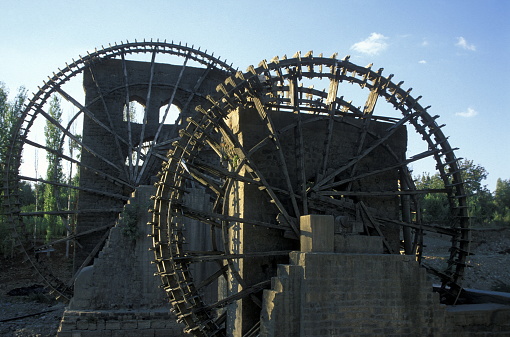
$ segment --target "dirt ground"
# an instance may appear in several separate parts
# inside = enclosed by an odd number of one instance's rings
[[[487,230],[472,230],[472,241],[470,247],[470,255],[466,258],[467,265],[462,283],[462,287],[484,290],[510,292],[510,228],[505,229]],[[424,251],[427,256],[425,260],[433,266],[437,266],[441,270],[441,266],[445,265],[449,252],[448,250],[451,244],[446,236],[434,234],[427,234],[424,240],[425,246]]]
[[[55,336],[65,305],[54,301],[50,295],[44,292],[41,284],[29,263],[21,263],[21,256],[13,259],[0,258],[0,336],[11,337],[51,337]],[[510,292],[510,229],[498,230],[473,231],[473,240],[471,246],[472,255],[468,257],[468,265],[463,283],[464,287],[477,289]],[[450,244],[447,237],[439,235],[429,234],[425,240],[426,245],[427,261],[439,266],[446,261]]]
[[[64,309],[65,304],[56,302],[51,295],[49,295],[36,275],[32,266],[28,263],[22,263],[20,256],[13,259],[0,259],[0,336],[11,337],[11,336],[22,337],[55,337]]]

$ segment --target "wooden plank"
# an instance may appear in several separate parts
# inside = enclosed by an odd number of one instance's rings
[[[92,250],[75,273],[71,279],[67,282],[67,286],[69,287],[73,285],[76,278],[84,267],[88,266],[89,264],[95,256],[103,246],[105,242],[109,235],[109,230],[106,230],[106,231],[97,243],[93,250]]]
[[[337,169],[315,185],[312,190],[316,191],[329,181],[335,178],[339,174],[355,165],[362,159],[372,152],[375,149],[380,146],[386,141],[394,134],[395,134],[399,127],[403,125],[409,120],[413,117],[416,117],[424,112],[417,112],[401,118],[399,122],[393,125],[385,135],[376,140],[373,144],[351,160],[345,165]]]
[[[99,213],[118,213],[122,212],[123,208],[110,208],[106,209],[86,209],[74,210],[46,211],[23,212],[19,213],[20,216],[41,216],[41,217],[45,215],[72,215],[76,214]]]
[[[275,148],[281,165],[281,170],[284,175],[285,180],[290,197],[294,212],[295,217],[298,219],[301,213],[297,204],[297,201],[295,197],[287,166],[281,144],[280,143],[278,135],[275,130],[274,125],[270,117],[265,110],[264,106],[261,101],[259,97],[253,97],[254,104],[261,118],[266,124],[268,130],[271,135],[272,133],[273,140],[275,144]]]
[[[359,204],[364,212],[367,218],[371,224],[373,228],[377,231],[378,235],[382,238],[383,243],[391,254],[395,254],[396,253],[393,248],[389,245],[389,243],[382,232],[377,222],[372,216],[368,210],[364,202],[360,201]]]
[[[228,265],[224,265],[214,273],[212,274],[201,282],[196,286],[196,289],[199,290],[207,286],[212,283],[221,276],[228,271]]]
[[[29,140],[30,139],[25,139],[25,143],[30,145],[47,151],[59,157],[77,165],[84,169],[89,170],[111,182],[112,182],[120,186],[125,186],[135,190],[135,186],[130,184],[123,180],[118,179],[118,177],[115,177],[100,171],[90,166],[85,165],[81,162],[75,159],[65,155],[55,150]],[[30,179],[35,179],[33,178],[27,178]]]
[[[206,306],[200,309],[209,310],[216,309],[224,307],[229,304],[269,287],[271,283],[271,280],[267,280],[248,287],[237,293],[229,296],[215,303]]]
[[[105,99],[100,86],[93,69],[95,64],[91,63],[89,68],[88,68],[92,78],[93,82],[95,85],[104,110],[108,120],[109,127],[112,131],[114,129],[114,125],[111,114],[106,103]],[[122,148],[120,145],[118,137],[121,137],[115,134],[115,141],[118,152],[118,156],[124,161],[124,156],[122,152]],[[124,164],[124,173],[127,178],[129,176],[127,167]],[[127,144],[127,141],[122,138],[124,144]]]
[[[62,242],[66,242],[72,240],[100,231],[107,230],[111,228],[116,224],[113,223],[108,225],[81,232],[76,234],[73,234],[61,239],[55,240],[49,243],[39,246],[35,247],[34,250],[36,252],[50,247],[51,246]]]
[[[320,190],[322,191],[331,188],[345,184],[352,181],[357,180],[371,176],[379,174],[392,170],[398,169],[409,164],[414,162],[437,154],[439,150],[436,149],[432,150],[426,151],[411,157],[404,161],[399,162],[394,165],[381,169],[372,171],[348,178],[335,182],[328,184],[322,186]]]
[[[171,204],[181,211],[187,216],[207,223],[214,224],[218,227],[222,225],[214,220],[237,222],[268,228],[283,230],[287,230],[290,228],[275,224],[243,218],[225,215],[223,214],[204,211],[200,210],[175,202]]]
[[[56,126],[59,129],[67,136],[82,147],[82,149],[86,149],[90,153],[118,171],[120,172],[124,171],[122,169],[106,158],[100,155],[82,142],[74,135],[65,128],[57,121],[47,113],[41,109],[37,111],[52,124]]]
[[[142,123],[142,129],[140,135],[140,139],[137,147],[135,164],[135,177],[134,175],[135,184],[138,185],[147,167],[147,163],[149,162],[148,158],[150,158],[152,146],[149,147],[148,155],[146,157],[140,169],[138,164],[141,159],[141,155],[142,147],[144,143],[148,112],[150,108],[150,103],[151,99],[155,64],[156,50],[154,50],[151,57],[150,68],[149,80],[146,98],[143,118]],[[151,145],[153,145],[155,141],[151,141]]]
[[[49,185],[62,187],[66,188],[70,188],[75,190],[79,190],[91,193],[110,197],[116,199],[125,200],[129,200],[129,197],[122,195],[94,189],[77,186],[61,183],[56,182],[38,178],[34,178],[23,176],[19,176],[19,179],[24,180],[47,184]]]
[[[292,251],[276,251],[256,252],[252,252],[241,254],[220,254],[216,251],[211,251],[210,254],[204,254],[204,252],[198,252],[195,255],[194,252],[190,251],[185,252],[186,255],[182,256],[174,256],[173,260],[181,262],[185,261],[192,262],[199,262],[223,260],[243,259],[273,256],[284,256],[288,255]]]
[[[276,195],[275,192],[267,182],[262,174],[255,164],[248,155],[248,154],[244,148],[239,142],[236,137],[230,129],[226,126],[225,121],[222,119],[218,121],[219,127],[225,138],[229,140],[233,144],[234,148],[239,149],[240,153],[244,158],[240,158],[246,160],[248,166],[251,168],[252,172],[251,174],[255,175],[266,188],[265,190],[280,212],[291,225],[292,229],[297,236],[299,236],[300,232],[298,227],[296,223],[294,222],[284,206]],[[292,191],[292,197],[294,194]]]
[[[447,189],[424,189],[422,190],[408,190],[386,191],[374,191],[370,192],[354,191],[322,191],[316,192],[317,195],[328,196],[397,196],[408,195],[406,196],[415,195],[429,194],[442,193],[447,193],[450,191]]]
[[[308,214],[307,194],[307,190],[305,166],[305,154],[303,140],[303,130],[300,110],[299,101],[299,94],[298,82],[296,76],[294,75],[289,83],[289,89],[291,92],[291,104],[293,107],[293,114],[297,115],[296,129],[295,134],[296,135],[295,144],[296,144],[295,149],[298,161],[298,184],[300,185],[302,201],[303,214]]]
[[[131,122],[130,113],[129,108],[130,110],[130,101],[129,84],[127,68],[124,52],[119,53],[121,56],[123,72],[123,76],[125,93],[125,102],[126,115],[128,131],[128,142],[129,146],[128,149],[128,153],[134,149],[132,135]],[[128,179],[132,182],[134,175],[134,171],[132,159],[131,155],[128,155],[128,162],[129,172]]]
[[[162,120],[159,124],[156,133],[152,142],[152,147],[149,149],[149,153],[146,155],[149,157],[151,156],[155,146],[158,143],[161,131],[166,120],[169,110],[173,103],[174,99],[185,69],[186,69],[187,63],[189,59],[189,52],[185,58],[184,62],[176,82],[166,109],[165,110]],[[169,138],[177,138],[176,135],[177,129],[177,125],[175,125],[174,132]],[[143,163],[141,171],[145,171],[148,162],[147,160]],[[184,107],[181,113],[181,115],[183,110],[184,112]],[[179,115],[178,119],[181,117]],[[141,174],[140,177],[141,179]]]

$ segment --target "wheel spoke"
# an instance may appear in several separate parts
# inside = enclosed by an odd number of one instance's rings
[[[257,270],[257,263],[285,263],[285,256],[296,242],[289,239],[300,237],[296,219],[303,214],[326,214],[345,218],[352,229],[346,228],[349,233],[380,236],[386,253],[400,254],[400,230],[404,233],[405,254],[413,254],[421,262],[424,247],[423,236],[425,232],[444,234],[452,238],[452,246],[447,269],[442,272],[433,269],[429,271],[440,278],[443,285],[455,285],[462,275],[466,234],[462,188],[450,182],[456,163],[453,153],[434,121],[410,94],[410,90],[405,91],[378,72],[333,58],[313,57],[310,52],[303,57],[296,53],[295,58],[261,62],[258,68],[250,67],[245,74],[239,72],[217,85],[218,95],[208,97],[208,103],[195,109],[202,114],[190,119],[168,159],[158,193],[161,198],[154,226],[159,238],[165,238],[169,232],[176,241],[163,244],[169,246],[166,254],[174,256],[161,265],[161,271],[172,269],[178,275],[176,297],[184,291],[194,309],[196,322],[184,318],[187,313],[178,311],[181,318],[198,330],[199,313],[214,312],[238,300],[251,297],[243,306],[261,304],[254,294],[269,283],[270,276],[241,267],[248,258]],[[446,195],[451,201],[452,211],[459,211],[462,218],[449,228],[423,223],[419,201],[426,194]],[[417,189],[406,166],[426,158],[434,159],[440,166],[440,175],[447,183],[443,189]],[[197,271],[198,287],[203,290],[224,275],[228,296],[211,302],[195,302],[197,293],[188,283],[200,266],[209,266],[218,265],[203,276]],[[186,235],[187,220],[198,220],[193,225],[210,226],[213,248],[193,249],[185,241],[194,239]],[[405,155],[406,140],[400,134],[404,127],[414,127],[428,145],[428,150],[410,157]],[[344,83],[370,89],[362,110],[338,95]],[[257,126],[253,137],[240,126],[239,131],[230,127],[232,112],[241,111]],[[186,196],[201,188],[208,197],[206,210],[183,202],[191,199]],[[399,118],[374,114],[376,105],[386,103],[402,114]],[[256,317],[243,322],[248,328],[241,332],[246,336],[257,333],[259,324]],[[259,247],[252,247],[250,240],[270,239],[266,233],[274,233],[275,244],[260,242]],[[318,82],[324,79],[328,87],[321,91],[303,85]],[[240,209],[237,217],[231,205],[237,202],[245,207],[258,207],[262,209]],[[322,135],[308,143],[309,130],[321,130]],[[307,188],[306,184],[316,176],[315,186]],[[222,325],[226,319],[224,315],[215,322]],[[218,163],[210,160],[216,152]],[[235,190],[238,186],[245,187],[242,193]],[[266,192],[259,196],[257,189]],[[361,222],[365,229],[357,227]],[[393,140],[403,143],[394,145]]]
[[[27,139],[26,138],[25,143],[27,144],[44,150],[48,152],[73,164],[75,164],[84,169],[89,170],[95,174],[104,178],[107,180],[119,185],[121,185],[133,189],[136,187],[127,182],[97,169],[87,165],[83,164],[83,162],[77,160],[53,149],[51,149],[45,146]],[[22,177],[22,179],[32,180],[35,178]]]
[[[121,55],[122,64],[125,95],[125,111],[124,111],[127,124],[128,138],[129,149],[128,153],[130,153],[134,148],[133,144],[132,131],[131,118],[129,108],[130,110],[130,99],[129,84],[127,66],[125,56],[125,52],[122,50]],[[134,176],[134,165],[133,160],[131,155],[128,155],[129,176],[129,180],[132,181]]]
[[[152,52],[151,62],[150,60],[149,82],[147,88],[147,93],[145,103],[144,112],[139,142],[136,151],[135,169],[136,171],[134,178],[136,186],[139,184],[145,170],[148,162],[148,158],[143,162],[142,167],[138,169],[141,158],[142,145],[144,144],[145,137],[145,133],[147,122],[148,114],[150,107],[152,91],[153,88],[154,70],[156,54],[156,50]]]
[[[107,164],[118,171],[118,172],[122,172],[122,169],[106,158],[100,155],[95,151],[81,141],[74,135],[67,130],[63,126],[47,113],[41,109],[37,111],[52,124],[55,126],[76,143],[96,157],[100,159]]]
[[[217,309],[222,308],[238,300],[249,296],[262,290],[266,288],[271,284],[270,280],[266,281],[263,281],[244,289],[239,292],[229,296],[215,303],[206,306],[201,309],[206,310]]]
[[[404,167],[412,163],[437,154],[439,150],[435,149],[433,150],[429,150],[413,156],[406,160],[401,162],[399,162],[394,165],[383,168],[384,169],[373,170],[369,172],[350,177],[339,181],[328,184],[322,186],[318,193],[323,193],[320,192],[329,189],[349,183],[358,180],[372,176],[387,172]],[[441,190],[437,192],[444,192]],[[436,193],[432,191],[431,193]]]
[[[101,102],[107,118],[108,119],[109,129],[113,130],[114,126],[111,114],[107,104],[106,103],[105,98],[100,85],[94,72],[94,67],[92,63],[89,69],[92,80],[95,85],[99,98]],[[124,160],[120,143],[121,142],[124,144],[128,145],[128,142],[116,133],[112,133],[115,137],[115,143],[118,151],[118,155],[121,160]],[[126,177],[129,177],[128,168],[124,165],[124,173]]]
[[[188,217],[194,219],[213,225],[221,229],[221,223],[217,220],[221,221],[236,222],[268,228],[283,230],[288,230],[289,228],[284,226],[273,224],[266,222],[259,221],[238,217],[230,216],[218,213],[214,213],[200,210],[174,202],[172,205],[177,209]]]
[[[206,97],[217,79],[234,73],[234,69],[224,62],[205,53],[190,47],[150,41],[111,46],[91,53],[54,74],[27,104],[11,144],[6,163],[9,182],[5,184],[7,218],[13,221],[21,248],[51,288],[66,298],[71,299],[73,279],[67,278],[73,273],[55,273],[51,270],[54,257],[43,254],[34,255],[34,245],[38,253],[51,245],[58,250],[72,242],[75,248],[70,254],[71,259],[79,255],[77,263],[83,267],[90,263],[106,240],[108,229],[115,224],[118,214],[122,212],[122,206],[145,176],[153,173],[156,160],[168,161],[165,155],[174,139],[168,138],[162,124],[154,125],[151,118],[154,108],[156,93],[184,104],[182,112],[189,113],[196,102],[206,102]],[[170,82],[159,81],[156,62],[161,54],[179,57],[185,62],[181,72],[182,79],[188,79],[182,72],[190,61],[198,62],[197,72],[188,78],[192,82],[185,84],[174,75]],[[49,208],[33,207],[20,202],[20,188],[26,185],[46,189],[55,195],[65,194],[66,198],[57,199]],[[50,157],[62,164],[62,174],[47,173],[44,177],[39,176],[37,159],[33,168],[26,164],[34,152],[36,158]],[[127,110],[133,94],[146,100],[143,122],[135,126],[136,121],[127,113],[124,120],[119,107],[125,104]],[[65,108],[70,107],[78,112],[68,112],[62,108],[65,124],[49,110],[50,98],[54,95],[61,98]],[[58,131],[58,140],[48,145],[36,139],[48,124]],[[48,218],[47,223],[56,229],[48,243],[42,246],[40,236],[46,229],[46,224],[36,217]],[[222,181],[223,176],[201,167],[193,174]],[[130,60],[140,61],[142,56],[148,60],[146,68],[134,69]],[[81,80],[85,87],[84,96],[75,96],[75,85]],[[98,228],[91,231],[86,227],[90,218],[96,218]],[[32,230],[37,230],[37,237],[33,240],[20,242]],[[142,146],[145,138],[156,139],[149,150]],[[118,78],[114,76],[107,77],[111,69],[110,64],[117,65]],[[76,128],[83,128],[83,138],[76,134]],[[146,80],[135,82],[138,76],[145,76]],[[72,235],[71,222],[78,233]],[[32,222],[37,223],[37,227],[27,228]],[[88,201],[96,199],[97,206]],[[164,87],[171,88],[164,94]],[[154,137],[158,128],[161,132]],[[63,275],[56,279],[55,274]]]
[[[384,136],[378,139],[369,147],[360,153],[360,154],[343,166],[337,169],[332,173],[327,176],[317,183],[312,189],[312,190],[316,191],[329,181],[334,178],[341,173],[357,164],[360,160],[364,158],[369,154],[375,149],[380,146],[393,135],[395,134],[395,132],[411,118],[421,114],[419,111],[418,113],[410,115],[404,117],[397,123],[391,126]]]
[[[259,98],[254,98],[255,106],[258,112],[261,119],[266,123],[267,129],[271,136],[275,144],[276,149],[280,163],[282,172],[284,176],[286,184],[291,200],[295,216],[297,219],[301,213],[298,207],[296,198],[295,198],[293,189],[284,155],[281,144],[280,145],[279,137],[276,133],[274,125],[269,115],[266,111],[262,103]]]
[[[59,183],[55,181],[50,181],[39,178],[34,178],[22,176],[18,176],[21,180],[30,181],[58,187],[70,188],[74,190],[84,191],[98,195],[106,196],[115,199],[125,200],[129,200],[129,197],[122,195],[94,189],[71,185],[63,183]]]
[[[209,252],[209,254],[205,254],[202,252],[198,252],[188,251],[186,256],[182,256],[174,257],[173,260],[181,262],[197,262],[225,260],[243,259],[263,257],[276,256],[286,256],[292,251],[273,251],[257,252],[253,252],[241,254],[221,254],[221,252],[213,251]]]
[[[289,82],[289,88],[291,100],[290,104],[294,107],[293,112],[297,117],[297,124],[295,134],[296,151],[296,155],[298,160],[298,186],[300,186],[301,193],[303,214],[308,214],[307,195],[307,188],[306,184],[307,182],[305,168],[305,153],[303,141],[303,130],[301,118],[301,114],[299,104],[299,88],[296,76],[292,76]],[[292,193],[291,189],[288,191]]]
[[[228,270],[228,265],[224,265],[214,273],[208,277],[204,279],[201,283],[197,285],[196,289],[199,291],[203,288],[211,284],[212,283],[227,272]]]

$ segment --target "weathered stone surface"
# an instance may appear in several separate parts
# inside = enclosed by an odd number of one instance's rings
[[[440,304],[438,294],[433,292],[431,283],[425,271],[415,260],[414,256],[361,253],[364,236],[341,236],[340,253],[312,252],[291,252],[290,257],[290,264],[278,266],[278,276],[273,278],[271,290],[264,290],[260,337],[279,336],[297,337],[346,336],[437,336],[443,337],[466,336],[478,337],[485,336],[510,336],[510,306],[501,304],[486,304],[447,306]],[[370,238],[371,247],[365,250],[382,251],[382,241]],[[302,216],[301,221],[310,221]]]
[[[165,309],[154,309],[150,310],[127,311],[123,310],[66,310],[57,335],[59,337],[108,337],[117,336],[122,337],[137,336],[143,337],[166,336],[179,337],[190,336],[183,333],[184,326],[176,323],[170,315],[169,311]]]
[[[303,157],[304,172],[308,175],[303,179],[308,182],[314,181],[322,163],[323,148],[327,138],[327,120],[315,120],[313,115],[301,114],[303,145],[302,152],[290,125],[296,124],[296,115],[275,111],[271,111],[271,121],[275,130],[287,130],[288,134],[279,135],[281,153],[276,152],[272,143],[268,142],[252,154],[252,159],[270,187],[284,191],[300,191],[302,178],[298,176],[300,162],[297,158]],[[296,241],[282,237],[281,231],[240,223],[231,224],[229,232],[230,252],[238,254],[279,250],[297,250]],[[257,186],[239,181],[235,181],[228,195],[228,215],[264,222],[273,223],[275,219],[283,219],[276,207],[268,207],[266,190],[259,190]],[[352,200],[338,201],[344,204],[334,207],[330,204],[321,202],[320,198],[310,198],[308,206],[310,213],[333,215],[340,218],[338,225],[333,221],[333,231],[327,227],[331,235],[322,243],[314,248],[306,238],[302,244],[307,245],[311,249],[334,251],[334,231],[355,234],[364,230],[354,210],[355,205]],[[327,173],[344,165],[357,155],[359,133],[362,128],[362,121],[345,117],[349,122],[336,125],[330,141],[331,149],[329,165]],[[262,142],[267,135],[265,122],[258,117],[258,112],[244,107],[230,113],[227,123],[245,149],[249,149]],[[286,258],[268,256],[263,258],[251,258],[233,262],[240,275],[247,284],[255,284],[276,275],[277,264],[286,263]],[[260,315],[256,305],[247,297],[229,306],[227,324],[228,334],[233,336],[244,333],[258,321]],[[383,171],[364,180],[363,185],[358,182],[352,184],[352,191],[363,192],[393,190],[397,189],[399,174],[397,169]],[[382,216],[397,220],[399,213],[399,200],[397,196],[372,198],[368,196],[360,196],[358,200],[363,201],[367,208]],[[360,174],[392,166],[392,160],[384,147],[374,149],[357,164],[356,173]],[[387,142],[394,152],[403,155],[406,149],[407,135],[405,128],[400,128]],[[400,243],[399,228],[395,227],[381,229],[391,249],[398,251]],[[369,126],[371,134],[376,135],[382,134],[391,124],[373,121]],[[233,276],[228,282],[226,294],[236,293],[243,289]],[[288,210],[296,209],[290,198],[281,198],[282,206]],[[250,172],[243,167],[239,173],[250,177]],[[338,179],[348,178],[349,172],[338,175]],[[343,224],[347,224],[350,228],[336,229]],[[283,155],[286,167],[282,167],[282,159]],[[288,178],[284,176],[283,172],[288,172]],[[296,219],[294,225],[300,227]],[[340,223],[342,216],[345,220]]]
[[[146,225],[149,219],[149,215],[147,211],[148,201],[153,193],[153,186],[141,186],[130,200],[130,204],[139,205],[136,209],[138,213],[136,223],[131,224],[137,229],[128,231],[125,224],[117,224],[111,231],[106,245],[95,260],[94,265],[84,268],[75,281],[75,295],[64,314],[59,331],[58,337],[75,336],[94,336],[105,337],[113,336],[113,331],[118,336],[126,337],[129,332],[134,336],[154,336],[157,331],[170,336],[184,336],[182,331],[184,326],[177,323],[174,316],[170,312],[164,291],[158,287],[160,280],[153,275],[157,271],[155,265],[150,263],[153,258],[153,253],[146,248],[151,246],[151,239],[147,235],[150,231],[150,227]],[[92,330],[96,334],[89,334]]]
[[[383,245],[381,237],[377,236],[344,235],[340,234],[335,234],[334,239],[334,252],[339,253],[352,253],[375,254],[383,254]]]
[[[300,236],[301,252],[333,252],[335,249],[334,220],[332,216],[324,215],[307,215],[300,218]]]
[[[133,190],[96,174],[95,170],[129,182],[126,160],[130,153],[129,145],[125,140],[131,139],[137,145],[143,135],[143,141],[153,140],[160,126],[160,108],[169,103],[172,96],[172,103],[180,109],[183,120],[195,114],[194,106],[205,103],[206,95],[215,92],[215,87],[227,76],[221,70],[211,69],[204,78],[204,69],[188,66],[179,83],[178,90],[173,91],[183,66],[155,63],[152,81],[155,85],[150,88],[152,93],[148,94],[151,71],[151,64],[146,62],[128,61],[110,59],[92,64],[91,71],[84,72],[83,84],[87,109],[93,114],[94,120],[86,113],[83,120],[82,140],[88,151],[82,151],[80,160],[83,166],[91,169],[80,170],[80,187],[85,188],[79,191],[78,209],[104,209],[102,216],[98,217],[93,213],[78,214],[76,230],[79,233],[113,223],[118,213],[107,210],[123,207],[124,200],[91,192],[97,190],[127,196],[131,194]],[[105,231],[98,231],[80,239],[81,248],[75,252],[75,270],[77,270],[100,240]],[[124,107],[126,100],[139,102],[147,108],[147,117],[144,124],[133,123],[129,124],[124,119]],[[138,184],[149,185],[162,165],[160,159],[152,158]],[[171,137],[176,137],[174,121],[167,121],[161,127],[158,142],[167,140]],[[130,85],[128,94],[125,87],[124,65]],[[110,163],[105,162],[100,156],[107,159]],[[119,135],[124,142],[118,140]],[[202,84],[197,88],[198,81]],[[150,101],[146,102],[148,96]]]
[[[261,336],[327,336],[360,335],[413,335],[409,332],[418,331],[424,335],[435,335],[443,329],[445,308],[440,305],[437,294],[433,294],[424,269],[420,268],[415,260],[401,255],[375,254],[348,254],[293,252],[291,256],[291,267],[302,269],[301,273],[295,272],[293,282],[282,281],[294,285],[300,283],[300,292],[296,293],[292,288],[276,287],[265,292],[261,326]],[[279,274],[285,280],[288,276]],[[293,322],[289,327],[286,322]],[[286,268],[278,268],[279,272]]]
[[[168,307],[163,290],[158,288],[160,281],[154,274],[157,270],[151,262],[154,254],[146,248],[151,246],[151,239],[147,235],[150,231],[150,227],[145,224],[149,221],[149,215],[147,211],[148,203],[153,192],[153,186],[140,186],[129,202],[134,207],[137,214],[136,223],[129,224],[119,224],[111,229],[107,243],[99,255],[94,261],[94,265],[84,268],[77,278],[75,285],[75,295],[70,304],[70,308],[74,310],[106,310],[120,308],[132,309]]]

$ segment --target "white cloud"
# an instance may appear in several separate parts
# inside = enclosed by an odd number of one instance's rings
[[[466,50],[475,51],[476,51],[476,46],[472,44],[468,44],[468,43],[464,37],[459,37],[456,44],[455,45]]]
[[[388,44],[384,41],[388,39],[388,38],[381,34],[373,32],[367,39],[356,43],[352,45],[350,49],[354,50],[361,53],[369,55],[376,55],[387,48]]]
[[[426,60],[421,60],[417,63],[424,64],[428,63],[427,62]]]
[[[466,118],[471,118],[477,115],[478,115],[478,111],[470,107],[465,111],[461,112],[458,112],[454,114],[457,116],[458,116]]]
[[[427,40],[423,40],[421,44],[421,46],[425,47],[429,45],[429,42]]]

